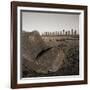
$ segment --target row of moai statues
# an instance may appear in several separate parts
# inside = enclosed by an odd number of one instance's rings
[[[55,35],[59,36],[60,35],[77,35],[78,34],[77,31],[72,29],[68,31],[66,31],[63,29],[62,31],[50,32],[46,32],[42,33],[42,36]]]

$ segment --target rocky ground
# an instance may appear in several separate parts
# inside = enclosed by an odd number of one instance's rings
[[[38,77],[53,76],[57,76],[74,75],[78,75],[79,73],[79,40],[77,39],[73,40],[64,39],[60,41],[51,41],[47,42],[43,41],[39,33],[40,32],[34,31],[32,32],[21,32],[21,63],[22,61],[21,65],[22,69],[21,68],[22,72],[21,70],[22,74],[22,77]]]

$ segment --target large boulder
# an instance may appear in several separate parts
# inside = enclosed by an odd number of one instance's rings
[[[48,73],[48,71],[51,72],[55,72],[61,68],[62,68],[63,62],[63,61],[65,57],[63,50],[59,47],[51,47],[47,46],[43,40],[42,39],[40,35],[37,31],[32,31],[34,32],[22,32],[21,35],[21,56],[23,67],[25,67],[29,70],[33,70],[38,73]]]

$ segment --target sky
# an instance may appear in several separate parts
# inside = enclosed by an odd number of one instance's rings
[[[44,13],[36,12],[25,12],[27,11],[24,12],[23,10],[22,15],[22,31],[25,31],[30,32],[34,30],[36,30],[40,32],[41,35],[43,32],[49,32],[62,31],[64,29],[67,31],[72,29],[77,30],[78,33],[79,29],[79,15],[77,14],[73,14],[61,13],[63,14],[59,13],[48,13],[42,12]]]

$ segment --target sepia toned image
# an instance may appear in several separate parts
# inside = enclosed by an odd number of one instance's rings
[[[52,12],[42,11],[44,12],[38,11],[33,11],[27,10],[29,11],[22,10],[21,13],[21,34],[20,48],[21,54],[21,77],[25,78],[28,77],[41,77],[60,76],[66,76],[75,75],[79,75],[79,36],[79,13],[74,13]]]
[[[44,87],[51,86],[55,86],[74,85],[86,84],[88,83],[87,76],[87,6],[79,5],[58,4],[46,3],[25,2],[12,1],[11,4],[11,87],[12,89],[21,88]]]

